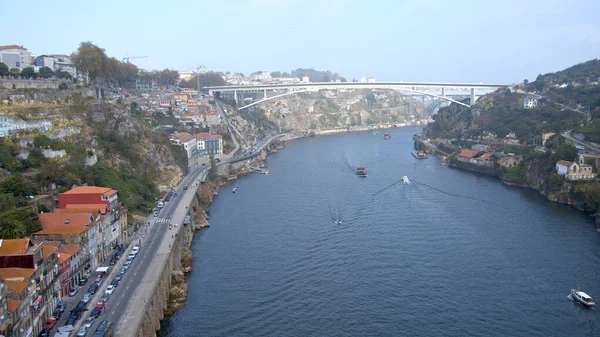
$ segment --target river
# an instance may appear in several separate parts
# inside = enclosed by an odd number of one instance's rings
[[[286,143],[286,148],[268,157],[269,175],[251,174],[222,187],[210,208],[210,228],[198,232],[193,243],[193,270],[188,277],[189,295],[185,306],[162,324],[161,337],[207,336],[519,336],[600,335],[600,312],[579,306],[566,298],[570,289],[578,286],[600,300],[600,239],[593,218],[570,207],[549,202],[534,191],[504,185],[497,179],[440,165],[440,159],[415,160],[411,155],[412,137],[420,128],[385,129],[394,137],[384,141],[383,133],[359,132],[301,139]],[[356,166],[366,167],[368,178],[360,178],[355,174]],[[409,185],[400,180],[405,174],[412,181]],[[231,193],[234,185],[239,185],[238,193]]]

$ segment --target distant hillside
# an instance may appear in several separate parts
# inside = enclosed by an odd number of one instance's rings
[[[542,91],[555,85],[568,84],[586,84],[600,81],[600,60],[596,59],[575,65],[564,70],[552,73],[538,75],[535,81],[526,85],[531,91]]]

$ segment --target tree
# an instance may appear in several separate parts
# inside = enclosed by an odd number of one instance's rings
[[[21,77],[29,79],[34,79],[36,76],[33,68],[31,67],[25,67],[27,68],[23,68],[20,73]]]
[[[87,75],[89,81],[97,81],[105,72],[108,60],[104,49],[101,48],[88,41],[89,42],[82,42],[75,53],[74,52],[71,56],[72,61],[78,70]]]
[[[53,76],[54,74],[54,72],[48,67],[44,66],[39,69],[39,77],[44,78],[49,78]],[[27,69],[26,67],[25,69]]]
[[[281,72],[277,71],[273,71],[275,72],[271,72],[271,76],[274,77],[282,77],[282,76]]]
[[[26,228],[24,224],[20,222],[14,221],[10,219],[2,217],[4,218],[0,218],[0,238],[5,239],[17,239],[23,237],[26,233]]]
[[[9,75],[9,70],[8,66],[4,63],[0,62],[0,76],[1,76],[5,77]]]
[[[62,79],[68,79],[72,77],[71,74],[65,71],[63,71],[59,69],[54,73],[57,78]]]
[[[17,68],[11,68],[9,71],[11,76],[15,77],[13,78],[18,78],[20,75],[20,70]]]
[[[524,79],[523,83],[526,84],[530,83],[529,82],[527,79]]]
[[[555,158],[558,160],[576,161],[578,157],[578,151],[576,147],[570,144],[561,144],[557,149],[555,154]]]

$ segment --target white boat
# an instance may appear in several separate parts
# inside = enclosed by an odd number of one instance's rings
[[[239,186],[235,186],[237,187],[233,188],[232,192],[235,193],[236,193],[237,189],[238,191]]]
[[[591,296],[584,292],[579,290],[571,289],[571,295],[573,299],[587,307],[595,307],[595,302]]]
[[[406,184],[410,184],[410,181],[406,175],[402,177],[402,181]]]

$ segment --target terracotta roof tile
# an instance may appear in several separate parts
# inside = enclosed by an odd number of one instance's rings
[[[27,49],[22,46],[16,45],[2,45],[4,46],[0,46],[0,50],[9,49]]]
[[[20,292],[25,288],[28,286],[29,282],[25,281],[6,281],[3,283],[5,283],[7,287],[9,292]]]
[[[20,304],[20,300],[10,299],[11,298],[7,299],[7,308],[9,312],[13,312],[17,309]]]
[[[14,267],[10,268],[0,268],[0,277],[5,278],[3,279],[8,280],[18,278],[25,278],[27,279],[31,277],[35,271],[34,269],[24,268],[19,268]]]
[[[89,212],[85,212],[69,213],[57,212],[59,213],[43,213],[39,215],[39,220],[43,228],[55,226],[60,226],[64,225],[71,226],[77,226],[86,225],[90,224],[90,221],[93,215]]]
[[[63,234],[67,235],[72,234],[79,234],[85,231],[88,228],[84,226],[68,225],[58,225],[54,226],[50,226],[33,234],[42,235],[59,235]]]
[[[492,155],[491,153],[485,153],[480,156],[481,157],[475,158],[478,160],[486,160],[493,156]]]
[[[218,139],[222,138],[222,136],[217,134],[213,134],[205,133],[201,132],[203,133],[198,133],[193,135],[194,138],[201,139]]]
[[[46,243],[43,243],[43,256],[44,260],[48,259],[50,256],[58,250],[58,247],[56,246],[50,245]]]
[[[60,253],[59,260],[58,258],[59,264],[61,264],[68,260],[72,255],[67,253]]]
[[[468,149],[464,149],[457,155],[460,157],[468,158],[472,158],[479,152],[474,150]]]
[[[115,193],[116,193],[116,191],[111,189],[111,188],[106,187],[88,186],[78,186],[66,192],[65,192],[61,194],[66,194],[70,195],[75,194],[100,194],[111,195]]]
[[[557,164],[564,165],[568,167],[572,165],[572,162],[571,162],[564,160],[559,160],[557,163]]]
[[[0,255],[21,255],[26,254],[31,243],[29,239],[25,238],[26,239],[18,239],[0,240]]]

